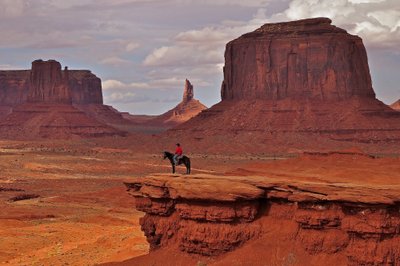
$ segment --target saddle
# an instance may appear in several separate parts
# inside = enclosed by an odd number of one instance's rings
[[[182,161],[181,161],[184,155],[183,154],[181,155],[176,157],[176,164],[174,165],[178,165],[182,163]]]

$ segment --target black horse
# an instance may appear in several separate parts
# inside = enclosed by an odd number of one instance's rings
[[[178,164],[176,165],[184,164],[186,168],[186,174],[190,174],[191,172],[191,165],[190,158],[184,155],[178,160]],[[166,151],[164,151],[164,159],[168,158],[172,166],[172,173],[175,173],[175,168],[174,159],[173,161],[174,154]]]

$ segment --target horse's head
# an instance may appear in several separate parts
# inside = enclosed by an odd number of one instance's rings
[[[166,159],[168,157],[168,153],[169,152],[165,151],[163,153],[163,159]]]

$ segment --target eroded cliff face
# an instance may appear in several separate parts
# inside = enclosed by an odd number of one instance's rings
[[[185,176],[171,175],[154,175],[143,178],[136,178],[126,184],[128,191],[136,199],[136,208],[147,214],[139,221],[153,251],[159,248],[169,248],[170,252],[180,251],[214,257],[217,265],[219,260],[222,266],[229,262],[229,252],[241,247],[242,252],[247,252],[246,261],[249,265],[264,265],[266,260],[273,264],[291,260],[290,265],[320,265],[321,261],[338,265],[396,265],[400,263],[400,205],[398,204],[399,192],[395,186],[376,187],[364,186],[353,186],[343,183],[325,183],[316,181],[290,181],[262,176],[222,176],[200,175]],[[235,258],[237,263],[245,261]]]
[[[5,106],[13,106],[27,102],[53,102],[80,104],[103,104],[101,80],[88,70],[75,70],[61,69],[61,64],[54,60],[45,61],[41,60],[37,60],[32,63],[32,70],[4,71],[0,71],[0,105]]]
[[[331,20],[327,18],[316,18],[283,23],[266,24],[256,30],[228,43],[226,47],[225,56],[224,79],[221,92],[222,100],[244,100],[259,99],[276,100],[288,98],[296,99],[340,100],[348,99],[354,96],[374,98],[375,96],[371,83],[366,51],[360,37],[349,34],[344,30],[331,25]]]
[[[41,103],[45,102],[50,103],[64,103],[68,104],[72,103],[70,88],[68,84],[68,71],[62,72],[60,63],[54,60],[45,61],[41,60],[37,60],[32,63],[32,67],[30,75],[30,82],[28,98],[28,102],[35,103]]]
[[[20,71],[0,71],[0,105],[7,106],[12,106],[26,101],[28,94],[29,86],[30,70],[22,70]]]
[[[77,105],[88,104],[103,104],[102,86],[101,79],[88,70],[68,70],[69,76],[68,84],[71,89],[72,103]]]
[[[123,136],[127,134],[109,125],[107,118],[113,119],[119,113],[102,105],[101,81],[89,71],[70,71],[66,68],[61,71],[61,64],[54,60],[45,61],[37,60],[32,63],[32,71],[3,71],[0,75],[0,90],[4,95],[0,104],[0,119],[0,137],[10,139],[33,139],[44,138],[63,139],[87,137]],[[102,110],[101,114],[96,117],[94,110]],[[74,106],[85,106],[80,109]],[[98,119],[100,115],[103,119]]]
[[[400,152],[399,148],[393,149],[400,141],[400,114],[376,99],[371,83],[366,51],[360,38],[349,34],[344,30],[331,25],[331,20],[326,18],[317,18],[290,22],[267,24],[228,43],[226,47],[225,57],[224,78],[221,91],[222,101],[201,113],[194,118],[166,133],[166,137],[180,139],[181,142],[192,142],[202,151],[224,145],[233,152],[281,152],[295,149],[302,150],[330,150],[338,146],[345,148],[357,145],[380,143],[374,150],[384,149],[387,153]]]

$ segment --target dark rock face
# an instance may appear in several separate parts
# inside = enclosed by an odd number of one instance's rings
[[[187,102],[193,99],[194,97],[193,85],[192,85],[188,79],[186,79],[185,82],[183,98],[183,102]]]
[[[28,98],[28,102],[35,103],[72,103],[72,100],[70,92],[70,88],[68,82],[68,72],[66,69],[63,73],[61,70],[61,64],[58,62],[53,60],[45,61],[37,60],[32,63],[32,69],[30,75],[30,82]]]
[[[0,105],[7,106],[12,106],[26,101],[28,95],[30,74],[30,70],[23,70],[21,71],[0,71]]]
[[[101,80],[88,70],[68,70],[66,67],[63,71],[59,62],[52,60],[47,61],[37,60],[32,63],[32,70],[10,71],[0,71],[0,105],[5,106],[14,106],[22,103],[29,102],[69,103],[78,104],[103,104]]]
[[[100,78],[93,74],[88,70],[69,70],[69,87],[71,88],[72,104],[103,104],[102,87]]]
[[[338,100],[348,99],[354,96],[375,98],[375,94],[372,88],[366,52],[361,38],[349,34],[344,30],[331,25],[331,20],[327,18],[315,18],[284,23],[266,24],[256,30],[228,43],[226,47],[225,57],[224,78],[221,92],[222,100],[248,100],[255,99],[278,100],[288,98],[297,99]]]

